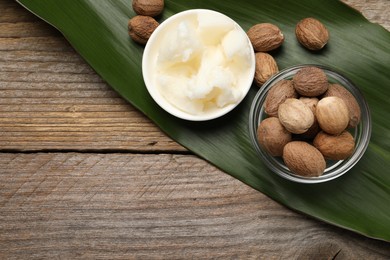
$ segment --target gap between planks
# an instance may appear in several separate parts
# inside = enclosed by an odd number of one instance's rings
[[[71,153],[84,154],[122,154],[145,155],[196,155],[188,150],[155,150],[157,151],[150,150],[128,149],[87,149],[69,149],[63,148],[65,149],[52,149],[30,150],[8,149],[0,149],[0,156],[7,154],[45,154],[62,153],[67,154]],[[148,145],[154,145],[152,142]]]

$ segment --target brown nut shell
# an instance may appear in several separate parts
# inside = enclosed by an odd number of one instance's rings
[[[277,117],[278,115],[278,109],[279,105],[283,103],[287,98],[296,98],[299,96],[298,95],[294,88],[291,80],[288,80],[282,79],[272,86],[268,92],[266,98],[264,102],[264,112],[270,116]]]
[[[349,123],[347,127],[352,128],[356,127],[359,123],[361,118],[361,110],[359,105],[352,93],[342,86],[338,84],[330,84],[328,90],[325,92],[324,97],[335,96],[340,98],[344,101],[348,108],[349,112]]]
[[[284,147],[287,143],[291,141],[292,137],[291,138],[291,133],[286,130],[281,124],[277,117],[271,117],[263,120],[260,124],[257,131],[257,135],[258,141],[261,147],[267,151],[270,155],[275,156],[282,156]]]
[[[278,116],[281,123],[289,132],[296,134],[301,134],[307,131],[311,127],[314,122],[314,115],[308,106],[307,106],[301,101],[297,99],[293,98],[287,98],[285,102],[279,105],[278,112]]]
[[[320,100],[317,105],[316,112],[316,117],[321,128],[321,129],[330,134],[338,135],[346,129],[348,125],[349,119],[349,112],[347,107],[345,103],[341,98],[335,97],[325,97]]]
[[[339,135],[331,135],[322,131],[318,133],[313,142],[313,145],[323,154],[326,159],[337,160],[342,160],[346,159],[352,155],[354,151],[355,147],[355,141],[352,135],[348,131],[344,131]]]
[[[301,97],[298,99],[304,103],[304,104],[308,106],[313,113],[314,115],[315,113],[316,107],[319,101],[319,99],[315,97]]]
[[[305,18],[299,22],[296,26],[295,33],[298,41],[305,47],[310,50],[316,51],[322,49],[327,43],[329,39],[329,33],[327,29],[321,22],[316,19],[312,18]]]
[[[259,87],[263,85],[268,79],[279,71],[278,67],[276,62],[272,56],[266,53],[262,52],[259,52],[255,54],[255,74],[254,78],[255,82]]]
[[[326,163],[324,158],[320,151],[311,145],[306,142],[300,141],[292,141],[285,145],[283,151],[283,159],[287,167],[295,174],[308,177],[316,177],[322,175],[326,167]]]
[[[299,100],[303,102],[306,106],[308,106],[313,113],[314,115],[314,121],[312,125],[307,131],[300,135],[298,136],[304,139],[313,139],[318,133],[321,130],[317,120],[315,116],[315,113],[316,107],[319,101],[319,99],[315,97],[310,97],[312,98],[306,97],[300,97]]]
[[[284,42],[284,37],[280,29],[275,25],[268,23],[261,23],[253,26],[248,30],[247,34],[256,52],[267,52],[275,49],[279,47]]]
[[[132,18],[128,21],[128,33],[131,38],[136,42],[143,45],[146,44],[151,35],[154,31],[159,25],[159,24],[153,17],[139,15]]]
[[[319,68],[315,67],[304,67],[295,74],[293,78],[294,87],[299,94],[308,97],[315,97],[321,95],[327,91],[329,85],[327,77],[323,70]]]
[[[139,15],[149,16],[154,17],[162,13],[162,12],[164,8],[164,0],[133,0],[132,3],[133,10]]]

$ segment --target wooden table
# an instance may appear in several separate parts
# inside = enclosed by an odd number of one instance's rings
[[[73,49],[60,33],[25,10],[12,0],[0,0],[0,259],[15,259],[46,258],[52,259],[97,258],[146,258],[205,258],[324,259],[390,259],[389,244],[364,237],[321,222],[288,209],[203,161],[167,137],[143,115],[127,103],[106,84]],[[349,4],[362,11],[371,20],[390,28],[390,1],[348,0]]]

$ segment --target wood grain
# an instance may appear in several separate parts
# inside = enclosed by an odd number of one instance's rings
[[[363,14],[370,22],[377,23],[381,25],[385,28],[390,31],[390,1],[386,0],[343,0],[341,1],[351,6]]]
[[[63,259],[86,258],[94,259],[99,258],[120,259],[137,258],[158,259],[212,258],[231,259],[236,258],[249,259],[389,259],[390,251],[387,243],[376,241],[312,220],[285,208],[194,156],[165,154],[159,155],[113,154],[45,153],[32,154],[4,154],[0,156],[1,177],[0,188],[0,259],[43,258],[59,258]]]
[[[0,5],[1,14],[0,23],[0,150],[7,151],[55,151],[59,150],[78,151],[110,151],[167,152],[171,151],[180,152],[187,152],[187,150],[170,139],[145,117],[126,102],[101,79],[83,60],[73,49],[60,33],[25,10],[15,2],[10,0],[1,0]]]
[[[166,136],[144,116],[121,98],[90,68],[57,31],[28,12],[12,0],[0,0],[0,259],[179,259],[196,258],[245,259],[390,259],[389,244],[364,237],[326,224],[287,209],[194,156]],[[361,11],[372,21],[380,23],[389,29],[390,2],[386,0],[344,0]]]

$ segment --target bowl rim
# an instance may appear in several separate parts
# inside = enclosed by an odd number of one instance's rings
[[[145,46],[142,59],[142,74],[146,88],[153,100],[164,110],[170,114],[178,118],[190,121],[206,121],[218,118],[230,112],[242,102],[247,95],[252,85],[255,72],[255,53],[252,45],[244,29],[234,20],[225,14],[211,9],[189,9],[175,14],[169,17],[160,24],[152,34]],[[216,14],[222,16],[232,23],[236,28],[240,30],[248,43],[248,47],[250,50],[250,56],[251,62],[247,78],[244,83],[240,84],[239,88],[242,89],[242,94],[240,99],[236,103],[227,105],[224,107],[206,114],[194,115],[181,110],[170,103],[160,94],[156,86],[153,82],[150,76],[150,67],[152,66],[151,57],[152,48],[158,43],[161,32],[172,23],[184,16],[200,13]]]
[[[370,110],[362,92],[351,80],[333,68],[322,65],[309,63],[291,66],[282,70],[266,81],[256,94],[251,104],[249,116],[249,129],[250,137],[256,151],[260,156],[262,160],[270,170],[279,176],[294,182],[309,184],[321,183],[336,179],[346,173],[361,159],[367,148],[370,140],[372,129],[372,124]],[[285,165],[281,168],[281,157],[273,157],[261,148],[257,140],[257,129],[260,122],[260,115],[263,109],[262,105],[269,90],[275,83],[282,79],[292,76],[298,71],[305,67],[316,67],[322,69],[326,74],[329,82],[330,74],[332,79],[337,81],[353,95],[359,104],[361,111],[361,120],[359,124],[355,129],[355,136],[360,133],[359,139],[355,144],[355,151],[349,158],[335,162],[335,164],[326,168],[324,174],[318,177],[306,177],[293,174]],[[367,119],[363,122],[363,118]]]

